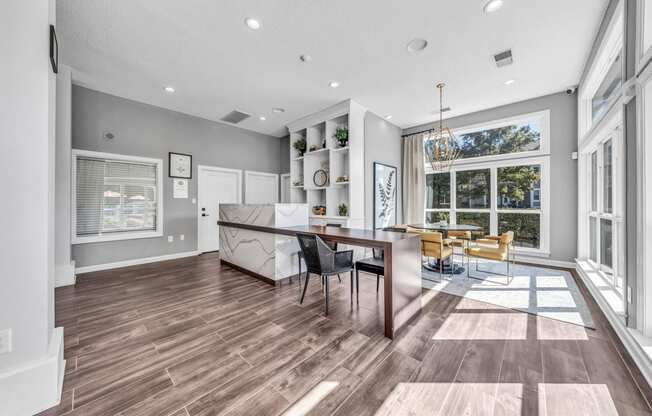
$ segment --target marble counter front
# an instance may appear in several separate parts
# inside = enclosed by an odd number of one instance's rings
[[[298,274],[298,258],[296,254],[299,250],[296,238],[253,230],[225,226],[221,225],[219,229],[220,239],[220,259],[273,282]],[[308,225],[308,204],[221,204],[219,208],[219,220],[225,222],[274,228]]]

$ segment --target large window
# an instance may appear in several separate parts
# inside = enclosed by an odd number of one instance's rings
[[[425,221],[429,223],[443,222],[475,225],[482,228],[478,235],[497,234],[513,230],[515,234],[515,244],[523,252],[547,255],[549,250],[547,208],[549,201],[544,191],[549,157],[549,111],[536,112],[480,125],[454,129],[463,157],[456,162],[450,172],[440,173],[432,172],[426,161],[426,182]]]
[[[475,225],[483,229],[476,234],[498,234],[508,231],[515,231],[515,245],[527,251],[547,252],[547,240],[544,208],[548,204],[542,186],[547,158],[526,158],[503,163],[499,162],[484,163],[476,169],[469,166],[453,167],[449,173],[428,173],[426,181],[426,207],[425,220],[430,223],[445,222]],[[444,196],[437,199],[437,195]]]
[[[461,157],[456,164],[467,164],[507,158],[517,158],[548,154],[549,118],[549,111],[538,112],[495,121],[490,123],[461,128],[454,130],[461,153]]]
[[[593,122],[605,114],[611,104],[619,91],[622,84],[622,72],[623,64],[621,59],[622,51],[620,51],[609,67],[608,71],[591,99],[591,118]]]
[[[601,272],[606,281],[622,295],[623,283],[624,263],[614,264],[617,249],[622,250],[624,245],[621,241],[624,235],[624,229],[622,218],[615,208],[617,178],[615,166],[616,162],[615,147],[619,140],[619,130],[617,129],[593,146],[588,156],[590,162],[587,172],[590,183],[590,193],[588,207],[588,258],[594,267]]]
[[[73,152],[74,182],[74,196],[75,206],[73,222],[73,243],[95,242],[161,236],[162,232],[161,175],[162,163],[161,159],[149,159],[76,150]]]

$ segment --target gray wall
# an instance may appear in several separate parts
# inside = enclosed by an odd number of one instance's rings
[[[550,127],[551,141],[550,145],[551,159],[550,187],[552,188],[550,206],[550,243],[551,259],[562,261],[574,261],[577,251],[577,161],[571,159],[571,153],[577,151],[577,95],[568,95],[563,92],[511,104],[445,120],[449,127],[455,128],[537,111],[550,110]],[[411,133],[433,127],[433,123],[405,129],[404,134]]]
[[[290,135],[284,137],[279,140],[279,150],[280,154],[279,173],[290,173],[290,154],[289,150],[290,142]]]
[[[398,186],[397,191],[397,223],[402,223],[402,138],[401,140],[402,129],[388,122],[383,118],[373,113],[367,111],[365,118],[365,224],[366,228],[373,228],[374,208],[374,197],[373,180],[374,170],[373,166],[374,162],[378,162],[397,167],[398,172],[397,181]]]
[[[261,134],[109,95],[73,85],[72,98],[72,147],[80,149],[164,159],[164,237],[73,245],[72,254],[77,267],[197,250],[197,207],[191,200],[197,196],[197,165],[208,165],[231,168],[279,173],[280,161],[280,147],[278,138]],[[168,178],[168,155],[170,151],[193,155],[193,170],[188,199],[172,199],[172,179]],[[108,141],[102,137],[105,131],[115,133],[115,139]],[[174,242],[167,243],[167,235],[174,235]],[[179,241],[179,234],[185,234],[185,241]]]

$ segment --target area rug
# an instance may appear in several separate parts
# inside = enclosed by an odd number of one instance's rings
[[[422,269],[422,287],[470,299],[521,311],[594,329],[594,323],[588,306],[570,272],[542,267],[518,264],[514,266],[514,277],[509,279],[505,275],[505,264],[479,260],[479,271],[475,270],[475,261],[471,261],[471,276],[476,278],[467,278],[467,272],[451,276],[444,274],[441,283],[439,273]],[[484,271],[504,274],[500,275],[488,273]],[[456,265],[463,265],[457,261]]]

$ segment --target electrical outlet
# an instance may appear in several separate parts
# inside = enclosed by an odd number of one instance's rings
[[[12,351],[12,334],[11,329],[6,329],[1,331],[0,332],[0,354],[9,353]]]
[[[173,235],[169,235],[168,238],[168,242],[170,243],[174,241],[174,237]]]
[[[632,303],[632,294],[631,287],[629,286],[627,286],[627,301],[628,303]]]
[[[179,237],[180,241],[184,241],[185,239],[185,235],[183,234],[182,233]]]
[[[197,201],[196,198],[192,198],[192,204],[196,204]]]

